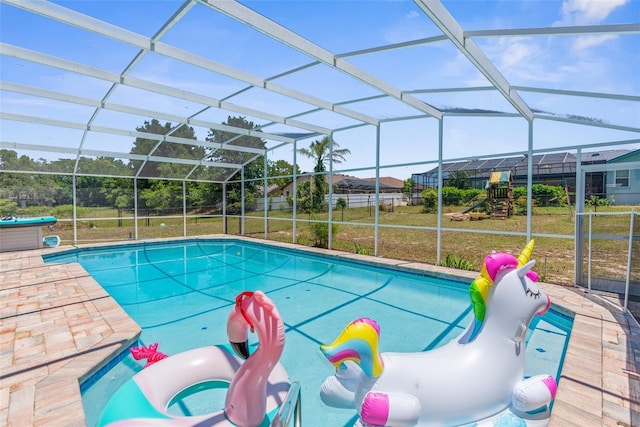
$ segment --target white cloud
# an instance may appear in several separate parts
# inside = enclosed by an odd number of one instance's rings
[[[514,40],[506,46],[500,59],[501,67],[512,68],[521,66],[523,63],[527,63],[534,57],[538,56],[539,50],[538,46],[532,43],[528,43],[521,39],[519,40]]]
[[[592,47],[598,46],[605,43],[610,40],[616,39],[618,37],[615,35],[597,35],[595,36],[582,36],[576,39],[573,45],[574,49],[580,50]]]
[[[562,3],[562,14],[561,25],[586,25],[600,23],[610,15],[612,11],[621,6],[625,5],[630,0],[568,0]]]
[[[615,9],[627,4],[630,0],[568,0],[563,2],[561,10],[561,20],[553,25],[569,26],[598,24],[605,20]],[[579,51],[600,45],[616,38],[614,35],[602,35],[600,36],[581,36],[576,38],[572,44],[572,50]]]
[[[536,82],[556,82],[562,79],[562,76],[556,71],[552,65],[549,53],[540,39],[521,37],[517,37],[511,38],[505,37],[490,40],[488,45],[482,47],[483,49],[499,70],[511,83],[526,84],[530,84]]]
[[[412,10],[405,16],[409,19],[413,19],[418,17],[419,16],[420,16],[416,11]]]

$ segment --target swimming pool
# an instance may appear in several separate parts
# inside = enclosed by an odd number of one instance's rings
[[[320,401],[319,388],[323,380],[333,372],[333,368],[319,352],[319,344],[331,342],[348,322],[358,317],[373,317],[381,326],[381,351],[417,351],[435,348],[458,336],[469,323],[472,315],[468,294],[468,283],[459,282],[309,254],[258,243],[213,239],[209,240],[190,240],[81,249],[45,257],[45,262],[79,262],[114,298],[143,329],[141,340],[145,344],[159,342],[161,352],[171,354],[206,345],[226,343],[226,318],[237,293],[246,290],[263,290],[275,302],[285,322],[286,346],[281,360],[292,379],[302,382],[303,422],[305,426],[351,426],[355,419],[353,411],[329,408]],[[571,326],[571,317],[552,310],[540,318],[535,319],[527,335],[527,358],[526,375],[551,372],[558,380]],[[103,375],[95,376],[81,386],[88,425],[94,425],[102,408],[112,393],[142,367],[125,353],[125,357]],[[203,413],[220,407],[223,396],[208,392],[187,399],[172,409],[178,413]]]

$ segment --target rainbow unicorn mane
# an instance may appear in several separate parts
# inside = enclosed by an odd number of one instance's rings
[[[379,353],[379,346],[378,348],[380,330],[379,326],[374,320],[367,318],[359,318],[347,325],[335,341],[328,345],[321,345],[320,348],[325,357],[338,369],[344,369],[344,362],[348,360],[354,361],[359,365],[366,375],[372,378],[377,378],[382,374],[383,368],[383,363]]]
[[[485,257],[479,276],[473,281],[470,287],[470,295],[475,317],[479,322],[483,322],[486,314],[487,300],[490,289],[499,272],[508,268],[520,268],[528,262],[533,251],[534,243],[533,238],[526,246],[517,258],[511,254],[505,253],[493,253]],[[537,273],[530,271],[526,274],[534,282],[538,280]]]

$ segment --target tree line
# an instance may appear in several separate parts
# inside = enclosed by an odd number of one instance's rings
[[[3,148],[0,152],[0,171],[16,170],[22,173],[0,172],[0,212],[2,216],[13,215],[20,207],[70,205],[73,201],[73,173],[77,170],[76,182],[77,206],[106,206],[121,209],[131,209],[134,205],[134,176],[137,176],[138,208],[160,210],[182,206],[183,188],[181,178],[188,177],[194,181],[185,181],[186,204],[190,208],[219,206],[223,196],[222,185],[206,181],[229,179],[238,169],[197,166],[186,164],[133,159],[126,161],[109,157],[83,157],[53,160],[31,158]],[[257,154],[221,148],[210,148],[195,144],[168,142],[154,138],[136,137],[129,153],[172,159],[202,160],[239,165],[244,164],[244,203],[253,203],[263,193],[264,157]],[[331,139],[325,137],[311,143],[309,147],[297,149],[299,153],[314,160],[314,179],[298,184],[298,207],[303,211],[319,211],[324,209],[324,195],[327,191],[324,175],[330,157]],[[194,128],[183,124],[176,126],[153,119],[136,128],[137,132],[170,136],[190,140],[197,140]],[[206,142],[253,148],[264,149],[266,143],[262,138],[236,134],[215,129],[209,129]],[[269,184],[282,188],[291,183],[294,166],[283,160],[267,160],[267,175],[280,178],[269,179]],[[227,206],[233,211],[238,209],[241,203],[240,173],[231,178],[226,188]],[[255,129],[255,124],[244,117],[230,117],[221,124],[246,129]],[[340,164],[349,153],[349,149],[340,149],[337,143],[333,141],[333,161]],[[302,173],[296,164],[296,174]],[[177,179],[149,179],[153,177]]]
[[[181,178],[190,175],[195,179],[209,180],[224,179],[223,173],[231,174],[230,169],[207,168],[173,162],[159,162],[136,160],[125,161],[106,157],[48,160],[42,158],[33,159],[25,155],[19,156],[14,150],[0,150],[0,170],[12,170],[41,172],[45,174],[11,173],[0,173],[0,198],[11,201],[22,206],[51,206],[71,204],[73,195],[73,179],[71,174],[76,170],[82,175],[76,176],[77,205],[82,206],[106,206],[128,210],[134,206],[134,175],[145,177],[136,179],[139,197],[138,206],[142,208],[163,209],[182,205],[182,180],[147,179],[153,177]],[[258,182],[252,179],[263,176],[263,157],[250,153],[224,149],[214,149],[192,144],[170,143],[153,138],[136,137],[129,153],[172,159],[202,160],[241,164],[255,159],[245,166],[244,175],[246,180],[245,191],[249,198],[257,192]],[[214,206],[222,201],[222,184],[198,181],[186,181],[186,198],[189,206]],[[193,127],[185,125],[176,126],[153,119],[136,128],[138,132],[170,136],[190,140],[197,140]],[[227,132],[210,129],[205,141],[261,149],[265,147],[265,141],[259,137],[241,136]],[[243,117],[229,117],[223,124],[252,130],[255,124]],[[230,182],[227,188],[228,203],[240,203],[240,183]],[[291,164],[279,162],[269,162],[270,173],[281,175],[292,172]]]

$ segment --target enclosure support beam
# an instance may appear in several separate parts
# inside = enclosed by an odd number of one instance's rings
[[[588,213],[588,228],[587,251],[587,255],[588,262],[587,271],[587,288],[590,293],[592,289],[592,268],[591,270],[592,264],[592,252],[593,244],[592,246],[593,230],[593,211],[590,210]],[[584,269],[581,269],[582,272]],[[586,176],[585,181],[586,183]]]
[[[73,211],[73,245],[77,244],[77,193],[76,176],[75,173],[72,177],[73,191],[72,195]]]
[[[268,241],[268,214],[270,206],[269,202],[268,187],[268,179],[267,154],[266,150],[263,159],[263,194],[264,216],[264,239]]]
[[[578,147],[576,155],[576,184],[575,217],[574,238],[575,242],[574,251],[575,255],[574,266],[574,286],[577,286],[584,281],[582,264],[584,256],[583,250],[584,244],[583,228],[584,220],[584,216],[581,214],[584,212],[585,172],[582,167],[581,158],[582,150]]]
[[[243,166],[241,170],[241,220],[240,229],[239,231],[240,235],[245,236],[245,167]]]
[[[222,212],[223,230],[223,234],[228,234],[227,223],[227,198],[226,194],[227,184],[225,181],[222,186]]]
[[[493,85],[513,106],[524,118],[530,122],[533,120],[533,113],[529,107],[524,101],[510,85],[506,79],[489,59],[486,55],[475,43],[472,39],[465,37],[464,31],[460,25],[440,1],[414,0],[416,4],[467,58]]]
[[[438,184],[437,188],[438,194],[437,196],[438,200],[437,210],[438,214],[437,220],[436,259],[436,265],[441,265],[441,238],[442,230],[441,232],[442,224],[442,197],[443,175],[443,126],[444,118],[441,118],[438,122]]]
[[[204,4],[241,22],[263,33],[271,38],[289,46],[321,62],[330,67],[345,73],[378,90],[416,109],[436,118],[442,117],[442,113],[432,106],[409,94],[405,93],[371,74],[340,58],[335,57],[331,52],[313,43],[296,33],[265,17],[236,1],[216,2],[212,0],[201,0]],[[377,125],[377,119],[361,114],[357,118],[353,111],[347,110],[343,111],[341,107],[335,105],[331,108],[339,114],[343,114],[367,123]],[[268,83],[265,88],[270,89]]]
[[[531,240],[532,234],[532,187],[533,181],[532,177],[533,169],[533,120],[528,123],[528,141],[527,164],[527,212],[526,233],[526,237],[528,243]]]
[[[623,307],[625,312],[628,312],[628,302],[630,282],[631,277],[632,263],[633,246],[635,223],[635,208],[632,208],[630,216],[630,224],[628,246],[626,278],[625,283],[624,303]]]
[[[137,182],[137,178],[133,177],[134,191],[133,195],[134,219],[134,238],[137,242],[138,238],[138,197]]]
[[[292,243],[295,244],[297,243],[297,187],[298,178],[297,173],[297,140],[293,145],[293,185],[292,189],[293,193],[292,198],[293,202],[292,211],[292,222],[293,220],[292,229]]]
[[[328,249],[332,249],[332,245],[333,235],[332,231],[333,227],[333,208],[332,210],[333,202],[333,167],[334,143],[333,132],[329,136],[329,164],[328,187],[329,185],[328,194],[329,198],[328,203]],[[322,178],[324,182],[324,177],[322,177]]]
[[[374,255],[379,257],[379,188],[379,184],[380,148],[380,123],[376,127],[376,153],[375,160],[376,164],[375,181],[375,202],[374,225]]]
[[[182,181],[182,191],[183,223],[183,237],[187,237],[187,220],[186,199],[186,181]]]

